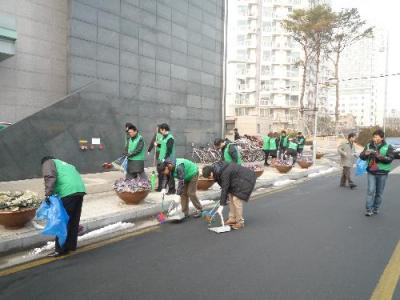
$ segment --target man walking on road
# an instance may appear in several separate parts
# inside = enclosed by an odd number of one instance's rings
[[[159,168],[160,168],[159,172],[164,174],[166,176],[171,176],[178,179],[178,186],[177,193],[180,197],[182,209],[186,219],[189,215],[189,198],[197,210],[194,216],[196,218],[201,216],[202,206],[196,194],[197,190],[197,185],[199,173],[197,165],[191,161],[186,159],[181,158],[177,158],[175,162],[170,160],[166,160]]]
[[[342,143],[338,148],[338,152],[340,156],[341,160],[341,165],[343,168],[342,174],[340,182],[340,187],[345,187],[347,182],[348,183],[350,188],[352,189],[356,187],[356,186],[351,179],[351,170],[353,166],[356,155],[354,143],[356,136],[354,133],[350,133],[346,142]]]
[[[243,201],[247,202],[248,201],[256,183],[256,175],[252,170],[234,163],[228,163],[220,161],[210,166],[205,166],[202,171],[203,176],[207,178],[211,177],[221,186],[221,196],[220,203],[221,207],[226,206],[229,201],[229,217],[225,222],[226,225],[230,225],[233,229],[237,230],[244,227],[243,206]]]
[[[361,160],[366,160],[368,165],[367,169],[368,175],[368,189],[366,201],[366,216],[371,216],[379,213],[379,209],[381,205],[383,197],[383,194],[388,174],[391,170],[391,164],[394,158],[393,150],[392,146],[386,143],[384,139],[384,132],[378,128],[373,134],[372,141],[368,143],[360,155]]]
[[[45,156],[41,161],[45,187],[45,193],[46,197],[53,195],[58,195],[61,199],[64,207],[69,217],[67,228],[67,240],[61,248],[57,237],[55,241],[55,252],[48,256],[56,257],[68,254],[69,251],[75,251],[77,247],[78,232],[83,198],[86,193],[86,188],[79,173],[74,166],[50,156]]]
[[[227,139],[223,140],[224,139],[216,138],[214,142],[214,146],[219,150],[221,150],[221,154],[222,160],[229,163],[230,162],[234,162],[240,165],[242,164],[242,161],[241,156],[238,149],[236,145],[231,142]]]

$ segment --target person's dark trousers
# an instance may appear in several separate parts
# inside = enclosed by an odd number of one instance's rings
[[[173,176],[169,175],[171,176],[167,176],[168,188],[168,194],[175,194],[176,192],[175,184],[175,180]]]
[[[69,251],[72,251],[76,250],[77,246],[78,232],[82,206],[83,199],[84,195],[71,195],[73,196],[68,196],[61,199],[64,207],[69,217],[67,228],[67,238],[65,244],[61,247],[58,241],[58,238],[56,238],[55,243],[55,251],[61,253],[65,253]]]
[[[297,153],[301,156],[303,152],[304,148],[298,148],[297,151]]]
[[[268,162],[269,154],[269,150],[263,150],[265,155],[265,163],[264,163],[267,167],[269,165]]]
[[[286,152],[287,148],[283,147],[282,147],[279,152],[279,158],[285,160],[286,160]]]
[[[346,182],[347,183],[351,186],[354,185],[353,181],[351,179],[351,168],[349,167],[343,167],[342,175],[341,178],[340,182],[340,186],[346,186]]]

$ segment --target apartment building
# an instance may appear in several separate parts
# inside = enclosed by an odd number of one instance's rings
[[[298,127],[299,109],[299,91],[301,80],[301,70],[295,65],[301,58],[301,50],[299,46],[281,26],[281,21],[295,9],[308,8],[311,3],[307,0],[235,0],[229,3],[228,47],[227,116],[235,118],[235,124],[243,133],[254,134],[264,134],[269,131],[278,131],[282,129],[294,130]]]

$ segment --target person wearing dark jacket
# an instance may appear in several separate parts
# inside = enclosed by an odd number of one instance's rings
[[[164,174],[166,176],[170,176],[174,178],[178,179],[178,186],[177,193],[180,197],[182,210],[185,216],[185,218],[189,216],[189,199],[197,210],[194,215],[195,219],[196,218],[200,217],[203,209],[201,204],[196,194],[197,190],[197,185],[199,173],[197,165],[191,161],[186,159],[181,158],[177,158],[175,162],[168,159],[161,165],[159,167],[159,172]]]
[[[174,136],[170,132],[170,128],[168,124],[164,123],[159,126],[160,133],[163,135],[160,141],[160,150],[158,158],[158,164],[157,168],[166,160],[174,161],[176,159],[175,142]],[[175,185],[175,181],[172,175],[166,177],[168,184],[168,192],[167,194],[171,195],[176,193]],[[159,182],[164,182],[164,175],[161,173],[159,173]]]
[[[285,130],[282,130],[279,139],[279,157],[282,159],[286,159],[285,155],[288,145],[288,138],[287,134]]]
[[[234,128],[234,139],[235,141],[240,139],[241,138],[237,128]]]
[[[388,175],[391,170],[391,165],[394,158],[393,147],[385,142],[384,137],[384,132],[378,128],[373,134],[372,140],[364,148],[360,155],[360,159],[367,161],[368,183],[368,190],[366,200],[366,216],[371,216],[379,213],[379,209],[382,203],[384,190]]]
[[[128,136],[129,134],[128,148],[124,155],[126,155],[128,159],[128,166],[127,171],[126,178],[129,179],[137,178],[138,176],[142,178],[146,178],[146,175],[144,171],[145,151],[145,143],[143,137],[138,133],[138,129],[134,125],[130,125],[128,129]]]
[[[160,132],[159,125],[157,125],[156,130],[156,131],[153,136],[149,145],[148,149],[147,150],[149,156],[150,154],[154,147],[155,151],[155,159],[158,160],[161,145],[161,141],[163,137],[163,136]]]
[[[58,238],[55,239],[55,252],[49,255],[51,257],[56,257],[68,254],[69,251],[75,251],[77,247],[78,234],[83,198],[86,193],[86,189],[82,179],[79,173],[74,166],[65,162],[50,156],[47,156],[42,158],[41,162],[45,188],[45,196],[57,195],[60,197],[64,207],[69,217],[69,220],[67,226],[67,238],[63,246],[59,245]]]
[[[298,132],[297,135],[297,139],[296,144],[297,142],[298,146],[297,152],[301,155],[302,155],[304,148],[305,144],[305,140],[306,141],[304,136],[303,136],[302,132]]]
[[[202,171],[203,177],[212,178],[221,186],[221,196],[220,203],[221,207],[226,206],[229,201],[229,217],[224,224],[230,225],[233,229],[240,229],[244,227],[243,208],[243,201],[247,202],[255,186],[256,180],[256,175],[252,170],[234,163],[228,163],[221,161],[209,166],[205,166]]]
[[[222,161],[229,162],[227,163],[232,162],[236,163],[240,165],[242,164],[242,161],[241,156],[238,149],[236,145],[227,139],[223,140],[224,139],[216,138],[214,142],[214,146],[221,151],[221,153]]]

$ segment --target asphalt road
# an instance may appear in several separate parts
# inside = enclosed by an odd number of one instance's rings
[[[400,204],[399,193],[400,175],[392,175],[388,182],[381,214],[370,218],[364,216],[365,178],[355,178],[360,187],[354,191],[338,188],[338,178],[334,176],[317,178],[288,190],[273,194],[251,202],[245,206],[246,226],[243,230],[220,234],[209,232],[204,220],[191,220],[182,224],[163,224],[159,230],[86,252],[77,254],[55,262],[0,278],[0,299],[139,299],[295,299],[369,299],[400,237]],[[398,287],[394,299],[400,299]]]

